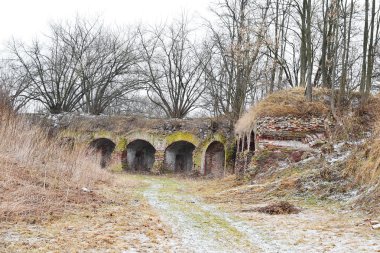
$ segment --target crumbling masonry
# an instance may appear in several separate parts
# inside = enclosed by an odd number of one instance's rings
[[[115,170],[158,173],[179,173],[217,177],[221,177],[229,173],[233,173],[234,161],[234,137],[227,121],[222,119],[189,119],[185,120],[173,119],[146,119],[134,117],[99,116],[93,117],[83,116],[63,115],[50,120],[56,127],[56,131],[61,138],[69,139],[77,145],[87,145],[93,153],[100,156],[100,163],[102,167],[108,166]]]
[[[329,122],[325,119],[313,116],[300,118],[294,116],[272,117],[263,117],[256,119],[251,126],[234,134],[227,121],[222,119],[189,119],[185,120],[173,119],[147,119],[134,117],[110,116],[84,116],[62,115],[55,118],[47,119],[61,138],[77,145],[86,145],[94,153],[100,156],[100,166],[105,167],[110,167],[115,170],[157,173],[180,173],[205,176],[218,177],[234,173],[241,177],[245,174],[250,165],[252,158],[259,150],[275,150],[285,152],[295,161],[299,160],[303,153],[314,149],[324,142]]]
[[[278,153],[280,152],[288,154],[290,160],[294,162],[301,160],[304,153],[314,151],[326,142],[327,130],[331,125],[330,121],[324,118],[312,116],[301,117],[289,116],[283,116],[281,117],[262,117],[255,120],[253,125],[248,128],[236,133],[236,145],[237,147],[235,169],[236,173],[241,179],[244,176],[251,165],[252,157],[259,151],[265,150],[269,152]]]

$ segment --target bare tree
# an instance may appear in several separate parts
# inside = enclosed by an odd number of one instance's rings
[[[19,66],[18,67],[23,68],[26,74],[26,78],[30,80],[31,87],[28,94],[29,98],[40,102],[53,114],[64,112],[71,112],[79,107],[79,103],[83,96],[83,92],[78,82],[77,69],[80,60],[76,56],[75,49],[64,43],[58,34],[54,32],[55,28],[51,25],[51,33],[46,39],[46,44],[36,40],[29,46],[23,43],[14,41],[10,44],[10,50]]]
[[[163,109],[152,102],[145,94],[141,94],[138,90],[137,92],[128,93],[127,95],[114,99],[111,104],[106,110],[106,113],[111,114],[133,115],[142,116],[150,118],[163,118],[168,117]]]
[[[228,115],[232,122],[236,121],[245,110],[247,94],[252,86],[252,71],[259,56],[261,47],[265,38],[266,26],[266,18],[268,10],[268,2],[263,6],[256,1],[238,0],[226,0],[218,2],[213,11],[219,22],[208,22],[207,26],[210,32],[213,46],[210,50],[213,56],[212,60],[208,66],[207,70],[208,86],[208,91],[212,99],[212,105],[215,113]]]
[[[78,69],[78,73],[84,94],[84,98],[83,108],[86,112],[97,115],[104,112],[106,109],[114,100],[123,96],[130,91],[136,90],[139,83],[137,75],[137,65],[139,58],[135,43],[136,35],[133,31],[113,31],[105,29],[101,26],[96,28],[96,32],[91,34],[91,42],[83,54],[78,54],[80,62]],[[88,26],[81,26],[80,30],[86,30]],[[74,46],[79,46],[73,41],[69,42]],[[77,49],[80,53],[80,48]]]
[[[282,84],[284,76],[287,83],[285,87],[287,86],[294,87],[297,82],[292,76],[290,62],[286,55],[287,48],[292,44],[288,38],[287,38],[290,30],[291,4],[292,0],[279,0],[271,2],[270,9],[270,17],[272,20],[268,27],[270,29],[274,27],[272,32],[266,36],[265,44],[266,46],[267,52],[264,52],[268,58],[272,59],[272,65],[270,68],[271,73],[270,76],[269,93],[272,93],[275,89],[275,88],[279,89],[284,88]],[[277,77],[277,86],[275,83]]]
[[[148,98],[155,104],[164,110],[167,116],[173,118],[182,118],[195,108],[196,103],[201,95],[205,88],[205,81],[204,77],[205,67],[210,58],[200,43],[193,42],[193,35],[192,31],[189,27],[188,20],[182,15],[182,19],[174,22],[168,26],[157,27],[150,30],[144,31],[141,27],[139,31],[141,42],[141,52],[143,59],[140,69],[141,74],[146,86]]]
[[[302,0],[302,4],[295,0],[295,5],[300,18],[298,21],[300,28],[301,38],[300,61],[300,85],[307,88],[305,92],[307,100],[312,101],[312,86],[313,59],[312,48],[313,47],[312,40],[311,32],[312,20],[312,0]]]
[[[73,22],[68,21],[59,23],[51,23],[50,32],[45,38],[43,43],[36,41],[30,46],[14,41],[10,46],[15,62],[26,73],[25,77],[30,81],[31,87],[28,91],[28,98],[41,102],[51,113],[69,112],[82,109],[92,114],[101,114],[115,98],[122,96],[127,92],[134,89],[139,80],[136,76],[136,67],[138,56],[135,44],[136,34],[130,31],[114,30],[104,26],[98,19],[91,21],[77,17]]]
[[[12,108],[16,111],[23,109],[30,100],[27,94],[28,89],[30,84],[30,81],[25,73],[22,68],[19,68],[15,65],[9,60],[0,61],[0,88],[1,92],[7,95]]]
[[[349,1],[345,0],[343,4],[343,40],[342,66],[342,72],[340,84],[339,88],[338,101],[338,103],[339,107],[342,103],[343,98],[345,97],[346,91],[348,84],[348,78],[349,62],[350,48],[352,32],[352,25],[354,6],[354,0],[351,0],[348,8],[348,2]],[[347,24],[348,21],[348,26]]]

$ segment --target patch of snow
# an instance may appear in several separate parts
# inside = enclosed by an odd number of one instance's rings
[[[309,145],[309,144],[302,143],[301,141],[287,140],[269,140],[263,139],[262,141],[261,139],[261,144],[267,145],[271,145],[283,147],[287,147],[302,150],[309,150],[311,149]]]
[[[338,162],[342,162],[344,161],[350,156],[351,152],[349,151],[345,152],[341,154],[338,154],[331,156],[326,157],[326,161],[331,164],[334,164]]]
[[[280,170],[278,171],[286,169],[289,167],[289,163],[285,161],[279,161],[278,164],[277,170]]]
[[[316,159],[316,157],[314,156],[310,156],[312,157],[309,157],[298,162],[300,164],[304,164]]]

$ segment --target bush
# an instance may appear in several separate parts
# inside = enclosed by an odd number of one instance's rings
[[[264,207],[257,208],[256,211],[272,215],[287,214],[296,214],[300,212],[300,209],[298,208],[286,201],[282,201],[280,202],[268,205]]]

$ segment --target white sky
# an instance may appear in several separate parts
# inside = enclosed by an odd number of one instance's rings
[[[206,16],[208,7],[213,0],[0,0],[0,48],[13,36],[17,39],[30,40],[44,33],[47,29],[47,25],[50,21],[66,19],[70,19],[78,15],[92,18],[100,15],[104,19],[106,23],[112,24],[123,25],[138,23],[148,23],[150,24],[167,20],[177,17],[184,11],[191,17]]]

